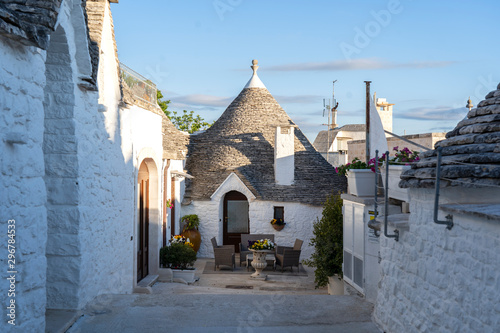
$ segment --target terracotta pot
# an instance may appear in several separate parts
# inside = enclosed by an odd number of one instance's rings
[[[194,247],[193,248],[195,252],[198,252],[199,249],[201,244],[201,235],[199,231],[195,229],[189,229],[183,231],[182,234],[184,237],[189,238],[190,242],[193,243]]]
[[[285,224],[281,225],[274,224],[272,225],[275,230],[277,231],[281,231],[285,226]]]

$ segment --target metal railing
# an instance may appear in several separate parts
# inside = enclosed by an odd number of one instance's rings
[[[157,89],[155,84],[140,74],[131,69],[122,63],[120,63],[120,77],[123,83],[127,85],[136,98],[150,104],[157,106]]]

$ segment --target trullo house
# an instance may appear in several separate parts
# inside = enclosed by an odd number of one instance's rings
[[[242,234],[253,233],[275,234],[275,242],[281,245],[292,245],[296,238],[304,240],[301,258],[309,257],[314,249],[309,244],[316,218],[321,216],[323,203],[328,195],[345,189],[345,180],[335,174],[335,170],[313,147],[306,137],[269,92],[257,75],[257,61],[253,60],[253,74],[250,80],[217,121],[207,131],[191,137],[186,168],[194,178],[186,182],[186,189],[182,210],[182,214],[198,214],[200,218],[200,231],[203,236],[199,256],[212,256],[211,238],[216,237],[219,244],[239,244]],[[282,231],[275,231],[269,221],[276,217],[284,218],[286,225]]]

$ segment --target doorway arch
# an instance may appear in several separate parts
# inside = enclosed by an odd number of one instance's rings
[[[136,199],[135,242],[135,270],[136,282],[138,282],[149,274],[157,274],[159,263],[159,248],[161,240],[160,210],[159,196],[158,169],[154,159],[149,157],[140,160],[137,176]]]
[[[230,191],[224,195],[223,210],[223,245],[234,245],[237,253],[239,250],[239,244],[241,241],[241,234],[248,234],[250,230],[249,215],[249,205],[247,197],[240,192],[236,191]]]

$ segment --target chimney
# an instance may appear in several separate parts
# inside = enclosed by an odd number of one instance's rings
[[[292,185],[294,182],[294,137],[294,125],[288,125],[284,126],[276,126],[275,145],[274,158],[275,180],[276,184],[283,185]]]

